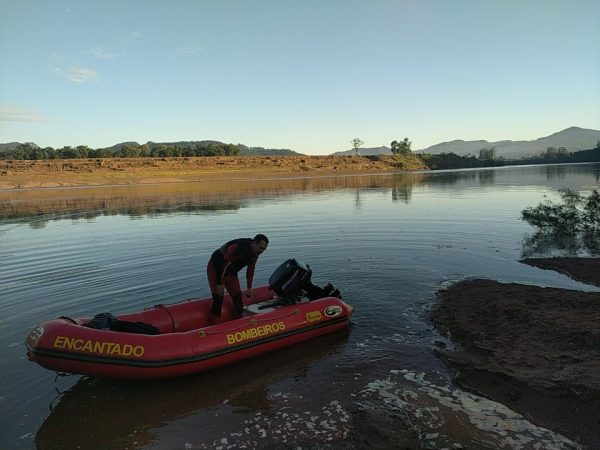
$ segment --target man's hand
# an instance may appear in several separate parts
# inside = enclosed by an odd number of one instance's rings
[[[221,296],[223,296],[225,291],[224,285],[217,285],[216,289],[217,291],[216,293]]]

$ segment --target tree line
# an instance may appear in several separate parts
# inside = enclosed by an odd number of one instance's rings
[[[98,149],[93,149],[83,145],[74,147],[68,146],[57,149],[50,147],[40,147],[33,143],[23,143],[12,149],[6,149],[0,152],[0,159],[9,160],[41,160],[64,159],[109,158],[133,158],[156,157],[182,157],[205,156],[237,156],[240,152],[240,145],[210,142],[193,145],[183,146],[164,144],[151,145],[147,144],[140,145],[126,144],[117,149],[102,148]]]

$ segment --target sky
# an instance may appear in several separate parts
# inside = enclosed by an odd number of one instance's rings
[[[33,142],[43,147],[86,146],[100,148],[131,140],[141,143],[207,140],[269,148],[287,148],[300,153],[320,155],[350,149],[353,137],[361,138],[364,147],[389,146],[391,141],[409,137],[413,150],[452,140],[533,140],[573,126],[600,130],[600,2],[596,0],[197,0],[0,0],[0,143]]]

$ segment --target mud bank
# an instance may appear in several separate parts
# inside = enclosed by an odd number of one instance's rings
[[[305,176],[319,176],[376,173],[402,171],[428,170],[423,161],[417,156],[396,157],[391,155],[345,157],[333,156],[271,157],[198,157],[163,158],[125,158],[22,161],[0,160],[0,189],[53,188],[71,186],[94,186],[221,181],[225,180],[236,181]]]
[[[501,283],[491,280],[473,279],[459,282],[438,293],[438,302],[431,312],[431,318],[437,328],[449,337],[456,347],[441,347],[435,350],[457,370],[456,381],[466,388],[512,408],[534,423],[560,433],[590,448],[598,448],[600,441],[600,293]],[[600,259],[551,258],[523,261],[536,267],[550,268],[570,274],[574,278],[598,284]]]
[[[594,285],[600,286],[600,258],[555,257],[557,258],[527,258],[520,261],[521,262],[538,268],[557,271],[568,275],[575,280]]]

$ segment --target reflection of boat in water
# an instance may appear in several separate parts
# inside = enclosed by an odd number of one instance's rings
[[[294,260],[288,260],[269,278],[270,286],[255,288],[255,299],[244,298],[245,311],[242,317],[235,319],[230,295],[225,296],[220,324],[210,325],[211,298],[195,299],[172,305],[159,305],[141,312],[108,317],[109,326],[105,324],[101,329],[90,327],[90,318],[71,319],[63,317],[47,321],[35,327],[27,338],[28,357],[49,370],[102,377],[139,379],[172,377],[199,372],[239,361],[339,330],[348,326],[353,309],[339,298],[339,292],[330,285],[324,289],[310,283],[310,269]],[[142,334],[138,328],[140,324],[159,334]],[[123,324],[133,326],[138,332],[123,331]]]
[[[83,377],[71,388],[62,394],[37,432],[35,442],[38,449],[76,449],[138,448],[149,446],[166,433],[165,428],[176,427],[187,418],[194,424],[190,429],[200,427],[218,427],[223,424],[215,420],[215,409],[224,407],[229,413],[223,419],[227,425],[231,418],[245,412],[266,411],[273,407],[271,387],[278,384],[277,390],[291,383],[295,385],[313,372],[321,373],[320,365],[328,365],[327,359],[339,354],[347,343],[349,334],[344,331],[327,335],[237,364],[190,376],[164,380],[126,381]],[[188,430],[184,434],[188,440],[192,431]]]

